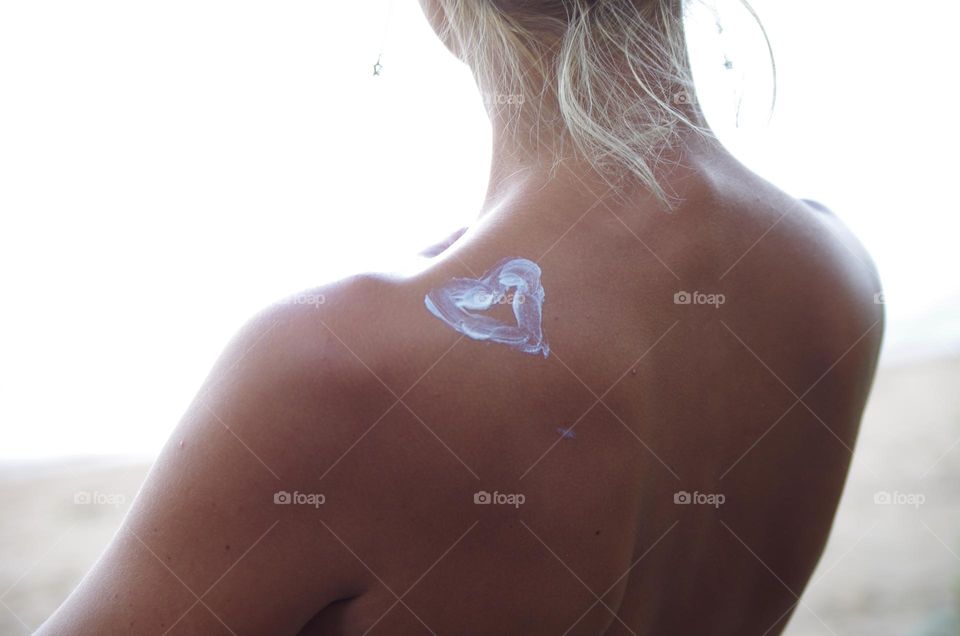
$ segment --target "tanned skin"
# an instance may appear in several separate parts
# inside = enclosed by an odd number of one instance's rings
[[[835,216],[821,207],[791,198],[743,167],[718,144],[690,133],[661,181],[681,201],[671,213],[639,186],[613,197],[601,176],[582,163],[566,162],[551,179],[546,164],[512,165],[508,138],[495,133],[493,179],[483,214],[419,274],[405,279],[366,274],[314,290],[324,305],[278,303],[254,317],[229,345],[163,450],[113,541],[82,583],[37,633],[46,635],[354,635],[369,634],[772,635],[782,632],[822,552],[840,496],[875,368],[883,328],[877,275],[868,257]],[[528,258],[543,268],[543,329],[552,350],[547,358],[463,336],[430,315],[423,296],[456,277],[477,278],[506,256]],[[474,503],[479,491],[524,495],[522,506]],[[724,296],[720,306],[674,302],[683,291]],[[274,503],[277,492],[324,495],[323,503]],[[684,493],[722,496],[723,504],[685,503]],[[508,322],[509,309],[497,306],[492,315]]]

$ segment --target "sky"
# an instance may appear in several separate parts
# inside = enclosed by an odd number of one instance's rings
[[[415,250],[470,222],[479,208],[488,175],[490,130],[469,73],[434,37],[414,0],[275,3],[215,0],[132,3],[125,0],[9,0],[0,8],[0,460],[27,460],[87,454],[152,455],[166,439],[229,337],[256,311],[282,296],[363,270],[391,268]],[[752,1],[773,43],[778,72],[776,109],[770,115],[771,69],[760,30],[737,0],[718,0],[691,10],[690,39],[700,98],[717,135],[746,165],[795,196],[820,200],[841,216],[873,254],[885,284],[889,325],[884,364],[956,350],[960,344],[960,265],[953,149],[960,146],[955,118],[958,4],[950,2],[843,1]],[[384,68],[380,77],[371,73],[378,56]]]

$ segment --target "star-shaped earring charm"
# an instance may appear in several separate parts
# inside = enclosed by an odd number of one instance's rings
[[[378,55],[378,59],[376,63],[374,64],[373,69],[373,75],[376,76],[380,76],[381,71],[383,67],[383,66],[380,62],[380,58]]]

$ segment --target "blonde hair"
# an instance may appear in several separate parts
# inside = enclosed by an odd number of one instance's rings
[[[569,149],[585,159],[614,186],[631,174],[669,208],[671,199],[658,182],[656,167],[664,150],[674,145],[682,128],[710,134],[699,116],[687,52],[683,21],[684,0],[436,0],[446,16],[441,38],[471,67],[488,106],[514,127],[523,120],[529,127],[531,138],[523,147],[541,150],[541,130],[560,131],[559,138],[551,139],[554,168]]]

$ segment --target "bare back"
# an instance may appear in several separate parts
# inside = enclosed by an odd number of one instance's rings
[[[556,224],[540,221],[550,210],[470,231],[418,278],[381,283],[377,330],[343,324],[337,338],[350,345],[387,396],[383,408],[402,399],[352,451],[346,438],[318,460],[325,467],[340,462],[325,479],[331,491],[356,490],[365,507],[339,523],[357,538],[357,554],[399,595],[411,591],[381,619],[397,598],[382,585],[323,614],[311,633],[362,633],[380,619],[373,633],[542,634],[773,634],[784,627],[824,546],[848,466],[883,327],[873,297],[878,285],[865,256],[832,216],[791,199],[756,178],[715,173],[682,208],[668,214],[606,201],[589,211],[560,240]],[[462,334],[424,310],[424,295],[454,279],[479,279],[505,255],[531,259],[542,268],[544,337],[551,348],[546,357]],[[516,321],[507,303],[488,312],[506,325]]]
[[[228,348],[157,462],[116,538],[76,592],[39,634],[133,633],[146,634],[774,634],[783,629],[823,548],[847,471],[882,332],[876,276],[865,254],[831,215],[790,198],[722,157],[706,162],[684,179],[684,204],[669,214],[642,200],[614,200],[576,186],[517,201],[485,217],[414,278],[359,277],[316,291],[322,305],[280,304],[254,319]],[[543,304],[519,322],[535,321],[543,341],[524,349],[506,345],[519,321],[510,304],[493,303],[484,328],[510,337],[481,339],[461,322],[441,320],[425,298],[457,280],[481,279],[506,258],[536,263]]]

